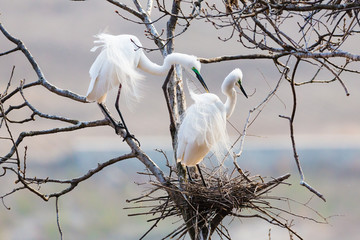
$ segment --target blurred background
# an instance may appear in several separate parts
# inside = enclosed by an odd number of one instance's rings
[[[294,126],[300,158],[307,181],[326,196],[326,204],[315,197],[308,204],[329,220],[329,224],[321,224],[301,219],[295,219],[294,230],[305,239],[329,240],[342,238],[358,240],[360,216],[357,200],[360,196],[357,186],[360,179],[360,113],[358,109],[360,98],[360,82],[350,77],[345,82],[351,94],[348,98],[339,83],[297,87],[298,107]],[[40,66],[47,80],[60,88],[67,89],[82,95],[86,94],[89,82],[88,70],[98,53],[92,53],[94,35],[105,30],[113,34],[129,33],[138,36],[144,47],[154,48],[154,43],[144,36],[144,25],[127,22],[114,12],[119,9],[105,1],[74,2],[59,0],[8,1],[0,0],[0,21],[10,34],[23,41]],[[127,160],[110,167],[80,185],[74,191],[60,198],[60,218],[64,239],[139,239],[151,225],[145,217],[127,217],[134,211],[122,209],[130,206],[125,201],[141,194],[148,186],[138,185],[149,180],[138,173],[145,169],[137,160]],[[277,92],[248,131],[243,154],[239,161],[240,166],[252,174],[275,177],[291,172],[290,187],[281,186],[272,193],[305,202],[313,196],[306,189],[299,186],[299,177],[293,157],[288,122],[278,116],[291,114],[292,102],[290,86],[284,81]],[[28,175],[65,179],[80,176],[98,164],[130,150],[109,126],[99,128],[26,139],[22,146],[28,146]],[[239,95],[235,113],[229,120],[233,126],[228,129],[234,140],[238,137],[236,130],[242,131],[249,110],[258,105],[276,85],[279,76],[271,61],[259,60],[241,60],[212,64],[203,64],[201,72],[211,91],[217,94],[224,100],[219,88],[225,76],[237,66],[244,71],[243,86],[251,97],[247,99]],[[129,129],[142,143],[142,147],[160,166],[165,167],[165,157],[154,149],[163,149],[169,159],[173,160],[169,130],[169,120],[161,86],[163,79],[145,74],[147,80],[144,87],[144,101],[140,102],[132,112],[125,108],[122,110]],[[54,200],[44,202],[32,194],[23,191],[4,198],[5,205],[12,209],[8,210],[0,203],[0,239],[22,240],[27,239],[59,239]],[[189,30],[175,40],[175,51],[207,58],[229,55],[250,53],[234,39],[226,42],[219,41],[217,37],[230,35],[226,30],[216,31],[208,24],[193,22]],[[80,104],[54,96],[40,87],[25,92],[27,99],[41,111],[81,120],[95,120],[103,117],[96,104]],[[254,219],[233,220],[228,218],[231,237],[237,239],[270,239],[290,239],[287,231]],[[4,90],[10,77],[12,66],[16,66],[11,87],[17,87],[21,79],[29,82],[37,80],[32,68],[20,52],[0,58],[0,93]],[[21,126],[13,125],[12,130],[14,134],[31,129],[45,129],[59,126],[59,123],[37,119],[36,124],[31,123]],[[161,222],[146,239],[160,239],[179,224],[177,219],[171,222]],[[0,195],[10,192],[15,186],[13,177],[0,178]],[[312,211],[296,204],[288,204],[292,211],[300,214],[313,216]],[[0,53],[11,49],[15,46],[0,35]],[[147,54],[152,61],[162,64],[162,58],[158,50]],[[108,106],[112,112],[115,95],[115,90],[108,96]],[[159,32],[164,28],[167,18],[155,24]],[[0,148],[2,156],[8,150],[10,145],[1,143]],[[27,112],[10,116],[14,119],[18,119]],[[57,185],[41,191],[59,190]],[[306,67],[300,77],[306,79]],[[131,1],[125,1],[129,6],[133,6]],[[187,105],[192,104],[188,97]]]

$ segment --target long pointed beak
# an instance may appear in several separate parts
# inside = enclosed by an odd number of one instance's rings
[[[239,80],[239,85],[240,89],[245,96],[247,99],[248,97],[240,81]]]
[[[209,92],[209,90],[205,82],[200,74],[197,69],[193,68],[192,70],[193,70],[196,75],[196,76],[206,91],[208,94]]]

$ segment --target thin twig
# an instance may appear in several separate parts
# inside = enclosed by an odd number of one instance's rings
[[[11,82],[13,78],[14,74],[15,66],[13,66],[9,80],[7,86],[2,95],[0,93],[0,99],[5,96],[6,96],[11,85]]]
[[[58,204],[59,197],[56,197],[55,206],[56,204],[56,218],[58,230],[60,235],[60,239],[62,240],[63,239],[63,235],[60,224],[59,211],[59,202]]]
[[[294,156],[298,170],[301,179],[300,181],[300,185],[304,186],[309,190],[315,194],[324,201],[326,201],[326,200],[323,195],[312,187],[307,183],[306,184],[305,179],[303,171],[301,167],[301,165],[298,153],[297,154],[295,139],[294,132],[294,128],[293,124],[297,107],[297,100],[295,87],[294,80],[297,67],[300,62],[300,59],[297,59],[297,61],[295,65],[291,79],[291,87],[293,99],[293,107],[291,116],[289,117],[284,116],[280,115],[279,117],[284,118],[289,120],[290,128],[290,136],[292,144]]]

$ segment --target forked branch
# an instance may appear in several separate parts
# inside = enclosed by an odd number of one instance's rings
[[[298,153],[297,153],[295,140],[294,131],[294,127],[293,122],[294,122],[297,105],[297,100],[295,87],[294,80],[298,65],[300,63],[300,59],[297,59],[297,61],[295,65],[291,79],[291,87],[293,99],[293,104],[292,113],[290,117],[288,117],[280,115],[279,117],[284,118],[289,120],[290,128],[290,136],[292,144],[294,156],[298,170],[301,180],[300,179],[300,184],[308,189],[313,193],[315,194],[324,201],[326,201],[326,200],[322,194],[312,187],[305,181],[305,177],[302,169]]]

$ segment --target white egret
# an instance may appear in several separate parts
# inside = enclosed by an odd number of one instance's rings
[[[181,65],[185,68],[193,71],[204,88],[208,91],[206,84],[200,74],[200,63],[195,56],[178,53],[169,54],[164,60],[163,65],[159,65],[150,61],[143,52],[141,43],[137,37],[130,35],[118,35],[116,36],[108,34],[102,33],[95,36],[99,39],[93,41],[99,45],[90,50],[94,51],[101,46],[102,50],[92,65],[89,72],[91,79],[87,94],[87,100],[92,101],[97,101],[99,105],[108,116],[114,125],[122,127],[126,130],[126,137],[131,136],[125,124],[119,108],[119,99],[120,91],[123,90],[124,97],[128,106],[132,103],[140,100],[141,96],[139,86],[144,76],[137,72],[137,68],[149,73],[157,75],[164,75],[168,72],[172,65],[177,64]],[[104,106],[108,91],[118,86],[119,88],[115,106],[123,124],[121,125],[115,124],[115,122],[111,117]]]
[[[246,98],[248,97],[242,85],[242,81],[243,75],[241,70],[236,67],[224,80],[221,87],[223,93],[227,98],[225,103],[222,102],[217,95],[210,93],[196,94],[190,91],[191,96],[195,103],[189,107],[184,114],[183,119],[178,132],[177,162],[181,162],[184,166],[197,166],[204,185],[206,186],[198,164],[199,164],[211,149],[212,149],[216,152],[222,147],[227,145],[228,139],[226,128],[226,121],[232,114],[236,105],[237,95],[235,88],[236,84],[245,96]],[[190,173],[189,178],[191,179]]]

